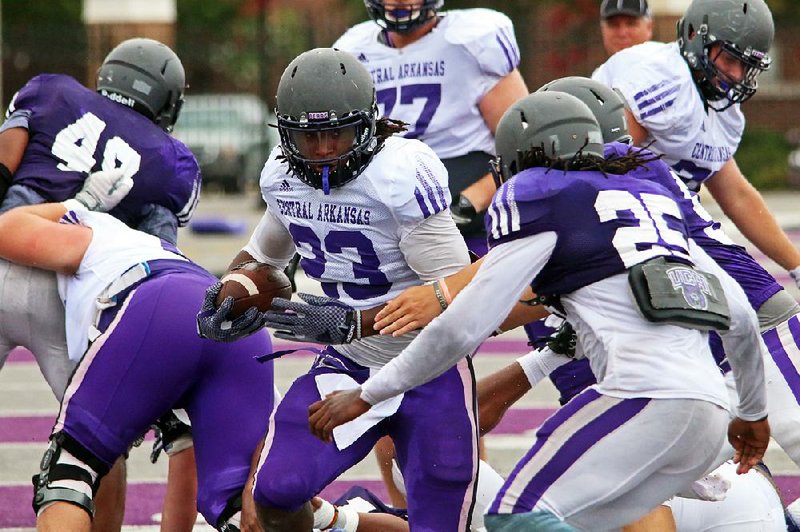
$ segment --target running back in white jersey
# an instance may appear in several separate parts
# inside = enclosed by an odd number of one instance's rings
[[[649,133],[645,143],[652,151],[664,155],[664,159],[683,180],[690,189],[696,192],[702,183],[732,158],[740,142],[746,122],[738,103],[721,112],[707,110],[694,82],[689,67],[681,55],[677,43],[648,42],[617,52],[593,73],[593,78],[621,91],[633,116]]]
[[[401,49],[394,48],[378,40],[382,29],[372,21],[363,22],[351,28],[334,43],[333,47],[352,53],[368,68],[376,85],[377,101],[382,115],[409,123],[409,130],[403,136],[423,140],[443,160],[476,151],[494,154],[494,139],[477,106],[497,82],[517,68],[521,57],[510,18],[498,12],[486,9],[470,9],[442,12],[438,25],[423,38]]]
[[[134,265],[147,261],[162,259],[188,260],[179,253],[174,245],[154,236],[132,229],[114,217],[104,213],[85,211],[68,211],[60,222],[92,227],[92,239],[77,271],[74,275],[57,274],[59,293],[65,305],[67,344],[70,360],[79,360],[88,346],[88,333],[98,311],[98,296],[113,282]]]

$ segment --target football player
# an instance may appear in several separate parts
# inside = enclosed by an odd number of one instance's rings
[[[740,105],[756,92],[759,74],[771,65],[769,53],[774,33],[772,15],[763,0],[693,0],[678,25],[678,41],[670,43],[646,43],[617,53],[595,72],[594,78],[619,90],[626,100],[628,125],[634,142],[660,154],[691,190],[698,191],[703,184],[742,234],[770,258],[789,271],[800,285],[800,254],[780,227],[759,194],[738,168],[734,156],[745,125]],[[709,228],[703,248],[744,288],[758,316],[764,339],[782,376],[770,385],[770,410],[774,438],[796,463],[800,464],[800,411],[795,391],[800,390],[800,378],[797,369],[800,358],[800,306],[741,246],[737,246],[719,231]]]
[[[378,119],[375,88],[369,71],[347,52],[323,47],[303,53],[290,63],[278,84],[276,112],[281,143],[271,154],[259,178],[267,210],[246,247],[234,259],[232,265],[253,259],[283,268],[297,250],[305,274],[320,282],[323,291],[335,300],[328,308],[334,317],[342,308],[371,308],[392,298],[406,288],[459,270],[469,263],[468,251],[449,213],[449,193],[445,168],[430,148],[418,140],[392,136],[399,126],[386,118]],[[310,499],[347,469],[361,460],[381,436],[392,435],[406,480],[410,526],[426,530],[458,530],[468,526],[478,459],[472,368],[467,351],[460,352],[462,361],[432,382],[410,390],[349,430],[337,432],[334,444],[326,444],[308,432],[308,406],[332,390],[356,386],[401,351],[415,336],[362,338],[361,325],[356,323],[329,336],[310,371],[293,382],[272,416],[253,491],[263,526],[270,530],[308,530],[313,523]],[[264,326],[261,313],[221,328],[227,309],[214,307],[219,285],[211,287],[197,323],[201,334],[217,339],[233,338]],[[330,525],[352,531],[358,523],[348,520]]]
[[[510,104],[529,93],[518,70],[520,55],[512,23],[507,16],[488,8],[442,11],[444,0],[364,0],[371,20],[357,24],[340,37],[332,46],[354,53],[370,72],[376,85],[378,105],[382,115],[410,124],[404,136],[421,140],[433,149],[448,170],[451,210],[470,250],[480,256],[486,253],[486,237],[483,225],[483,216],[495,189],[487,164],[494,151],[494,132],[498,121]]]
[[[108,54],[97,73],[96,91],[84,87],[71,77],[59,74],[44,74],[34,77],[15,94],[8,108],[6,120],[0,128],[0,178],[5,186],[0,188],[0,212],[16,206],[66,200],[76,194],[92,209],[103,210],[104,182],[85,181],[88,174],[120,172],[134,183],[132,190],[110,213],[131,226],[176,243],[178,227],[186,224],[192,216],[199,197],[201,180],[197,163],[188,148],[169,134],[179,115],[186,83],[183,66],[175,53],[167,46],[154,40],[137,38],[124,41]],[[60,400],[77,360],[67,357],[64,328],[64,309],[57,292],[55,276],[50,272],[0,261],[0,368],[15,346],[24,346],[31,351],[56,398]],[[123,500],[111,498],[106,505],[101,502],[98,523],[103,521],[106,507],[114,509],[114,529],[122,525]],[[124,475],[118,468],[105,480],[122,482]],[[109,492],[103,488],[101,499]]]
[[[590,109],[574,96],[556,92],[534,93],[511,107],[498,126],[497,147],[501,175],[512,178],[497,191],[487,221],[492,247],[477,275],[447,310],[421,332],[410,346],[355,390],[332,394],[309,408],[312,430],[326,440],[335,427],[369,410],[371,406],[437,375],[456,359],[453,353],[474,348],[501,323],[529,282],[537,294],[548,294],[548,305],[569,317],[599,383],[576,396],[543,425],[531,450],[515,469],[490,508],[485,522],[488,530],[514,530],[535,524],[557,531],[567,522],[584,529],[611,529],[638,519],[706,471],[715,458],[724,438],[728,404],[726,388],[710,354],[705,329],[712,323],[699,316],[662,316],[645,302],[643,286],[674,276],[678,267],[685,282],[696,273],[692,253],[679,207],[665,188],[627,175],[641,164],[640,155],[616,162],[605,160],[600,128]],[[742,349],[730,354],[740,393],[738,415],[727,428],[742,472],[748,471],[764,453],[769,438],[762,361]],[[705,314],[717,305],[709,299],[698,300],[675,286],[673,294]],[[677,283],[687,290],[706,284],[696,277],[697,282]],[[757,350],[757,333],[741,337]],[[589,470],[594,480],[590,485],[580,479]],[[722,292],[720,288],[700,291],[706,295]],[[737,316],[737,330],[748,321]],[[566,220],[561,214],[567,210],[575,215]],[[663,300],[656,307],[673,307]]]
[[[220,344],[197,337],[195,313],[213,276],[184,257],[172,243],[130,228],[110,215],[90,211],[80,204],[66,202],[17,207],[0,215],[0,229],[8,236],[0,241],[0,255],[5,259],[58,272],[60,294],[66,307],[67,344],[70,357],[79,361],[63,397],[60,411],[38,474],[34,478],[33,508],[37,515],[37,530],[90,530],[98,482],[149,426],[172,408],[185,408],[192,422],[198,473],[197,507],[211,526],[228,532],[238,530],[243,489],[249,477],[254,451],[266,432],[268,416],[273,406],[272,365],[254,362],[252,354],[271,350],[269,336],[263,331],[234,343]]]

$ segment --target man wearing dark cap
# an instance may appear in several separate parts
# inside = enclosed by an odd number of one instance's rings
[[[603,0],[600,8],[601,28],[601,33],[604,47],[607,53],[611,55],[625,48],[648,41],[652,38],[653,23],[647,0]]]

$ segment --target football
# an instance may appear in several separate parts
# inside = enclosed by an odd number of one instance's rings
[[[234,303],[229,315],[232,319],[238,317],[251,307],[255,306],[261,311],[269,310],[274,297],[290,299],[292,295],[292,289],[290,280],[282,270],[270,265],[254,261],[248,261],[231,269],[221,280],[223,284],[216,301],[218,307],[227,296],[233,297]]]

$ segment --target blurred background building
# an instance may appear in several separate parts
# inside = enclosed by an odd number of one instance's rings
[[[270,108],[274,106],[274,93],[280,73],[292,58],[308,48],[330,45],[349,25],[368,18],[362,0],[97,0],[0,0],[2,21],[0,39],[2,63],[0,87],[0,102],[4,109],[15,91],[34,75],[44,72],[68,73],[89,86],[94,86],[94,74],[106,52],[120,41],[133,36],[153,37],[172,46],[182,59],[187,71],[187,102],[195,95],[229,95],[233,93],[254,95]],[[797,0],[768,0],[777,26],[773,68],[761,78],[762,87],[753,99],[743,106],[749,125],[736,159],[759,189],[780,188],[793,183],[800,185],[800,168],[790,168],[790,159],[800,164],[800,152],[789,157],[800,137],[800,67],[800,6]],[[447,0],[445,8],[490,7],[506,13],[514,22],[522,54],[521,72],[532,90],[552,79],[568,75],[587,75],[606,58],[600,40],[598,11],[601,0]],[[649,0],[654,16],[654,39],[668,41],[675,39],[675,24],[689,0]],[[258,139],[262,146],[274,141],[274,134],[265,126]],[[230,154],[230,150],[253,150],[252,146],[244,148],[225,146],[202,149]],[[251,169],[251,154],[239,163]],[[226,183],[224,188],[235,189],[239,184]],[[180,121],[175,134],[181,136]]]

